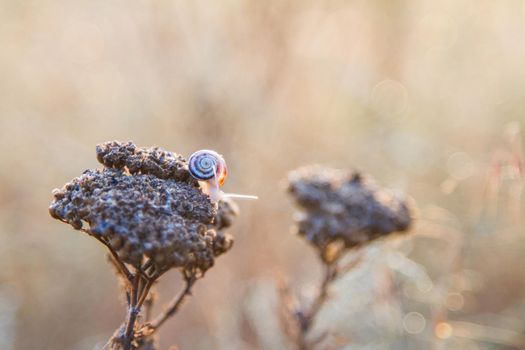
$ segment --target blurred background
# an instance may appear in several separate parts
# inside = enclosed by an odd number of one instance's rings
[[[96,168],[95,144],[110,140],[133,141],[140,146],[157,145],[187,156],[197,149],[212,148],[225,155],[230,172],[225,191],[260,195],[257,202],[240,202],[242,214],[233,228],[236,244],[196,286],[193,298],[160,330],[162,350],[175,343],[182,349],[287,349],[288,344],[276,317],[276,278],[285,278],[307,302],[321,278],[321,267],[312,248],[291,233],[293,207],[283,188],[288,170],[313,162],[340,168],[357,168],[372,174],[382,185],[410,194],[418,205],[417,222],[409,237],[379,242],[366,249],[364,262],[334,285],[331,300],[321,312],[314,333],[329,330],[331,339],[322,349],[467,349],[525,349],[525,280],[522,131],[525,114],[525,2],[516,0],[250,1],[136,1],[110,0],[66,1],[0,0],[0,227],[0,349],[88,350],[107,341],[126,314],[118,285],[103,246],[95,240],[49,217],[51,191],[89,168]],[[159,284],[161,307],[182,285],[175,270]]]

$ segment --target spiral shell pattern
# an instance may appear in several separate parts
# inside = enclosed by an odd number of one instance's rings
[[[227,169],[225,161],[221,155],[214,151],[208,150],[201,150],[194,153],[190,156],[188,168],[191,176],[200,181],[205,181],[212,180],[217,175],[217,182],[221,187],[227,178]]]

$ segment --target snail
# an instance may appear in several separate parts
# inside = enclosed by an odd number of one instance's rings
[[[208,195],[212,203],[216,203],[224,198],[253,199],[257,199],[257,196],[224,193],[220,188],[224,183],[227,177],[227,167],[224,158],[216,152],[211,150],[200,150],[191,155],[188,162],[188,169],[192,177],[199,181],[202,191]]]

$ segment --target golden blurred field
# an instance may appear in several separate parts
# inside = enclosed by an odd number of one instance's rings
[[[53,190],[87,169],[97,167],[95,144],[109,140],[133,141],[140,146],[158,145],[186,156],[198,149],[211,148],[224,154],[230,170],[226,191],[258,194],[258,202],[240,202],[242,214],[234,226],[235,245],[197,285],[190,302],[161,330],[162,350],[175,343],[182,349],[281,349],[287,346],[275,316],[277,276],[285,276],[307,298],[320,277],[320,267],[312,248],[290,233],[293,207],[282,186],[288,171],[305,164],[318,163],[341,168],[357,168],[372,174],[383,185],[409,193],[418,205],[417,222],[410,237],[375,244],[366,250],[366,261],[336,284],[330,303],[321,312],[318,328],[331,330],[334,347],[352,350],[449,350],[525,349],[525,248],[522,192],[524,168],[520,128],[525,120],[525,2],[515,0],[251,1],[30,1],[0,0],[0,273],[0,350],[87,350],[104,343],[125,316],[119,289],[104,249],[97,241],[52,219],[47,212]],[[181,286],[178,274],[174,272],[160,284],[159,292],[166,300]]]

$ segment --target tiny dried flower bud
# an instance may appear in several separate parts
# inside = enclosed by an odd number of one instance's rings
[[[216,218],[215,225],[219,230],[230,227],[233,223],[235,217],[239,215],[239,209],[235,202],[227,198],[222,200],[218,204],[218,210]]]

